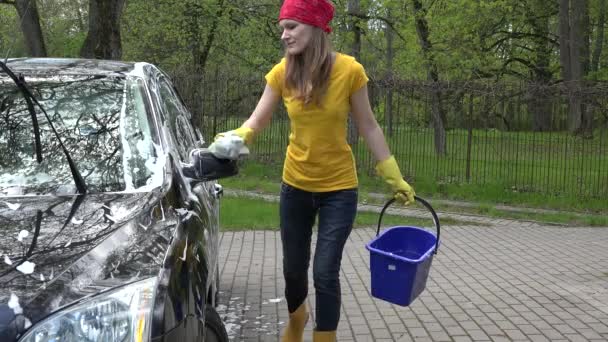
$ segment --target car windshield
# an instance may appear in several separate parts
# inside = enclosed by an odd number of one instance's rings
[[[28,87],[45,109],[60,137],[84,179],[88,192],[106,192],[135,191],[158,185],[164,163],[154,128],[144,95],[143,80],[134,77],[86,76],[37,76],[24,78]],[[36,160],[35,130],[27,102],[17,86],[5,75],[0,74],[0,195],[71,194],[77,192],[66,157],[43,112],[35,106],[41,141],[42,163]]]

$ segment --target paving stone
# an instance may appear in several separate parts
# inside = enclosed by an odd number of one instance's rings
[[[341,282],[343,295],[341,319],[338,331],[339,341],[602,341],[608,341],[608,285],[605,278],[597,276],[608,269],[605,247],[608,243],[608,228],[560,228],[480,217],[477,221],[488,226],[445,226],[442,231],[442,245],[434,259],[425,290],[409,307],[401,307],[370,296],[369,252],[363,246],[375,236],[375,228],[354,229],[346,245],[342,262]],[[281,258],[280,236],[277,231],[222,232],[220,255],[220,314],[226,323],[231,323],[229,334],[231,341],[278,341],[288,319],[285,300]],[[311,269],[308,302],[311,314],[303,340],[310,342],[314,325],[314,288]],[[282,302],[270,304],[269,299],[278,299]]]
[[[543,335],[535,335],[531,334],[533,335],[528,335],[527,334],[526,339],[532,342],[550,342],[552,341],[545,336]]]

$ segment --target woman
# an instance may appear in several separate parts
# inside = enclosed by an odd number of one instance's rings
[[[375,119],[370,106],[367,87],[368,79],[362,66],[352,57],[332,51],[328,35],[331,31],[329,25],[334,13],[334,6],[327,0],[285,0],[280,10],[279,24],[283,32],[281,37],[286,49],[285,58],[266,75],[267,85],[253,113],[240,128],[218,135],[237,134],[249,145],[255,135],[267,125],[278,102],[282,97],[289,116],[291,129],[283,172],[280,200],[280,224],[283,254],[283,269],[286,286],[285,292],[289,313],[289,321],[281,341],[301,341],[308,314],[305,302],[308,292],[308,272],[312,231],[315,220],[318,216],[318,232],[313,264],[313,277],[316,294],[316,325],[313,334],[313,341],[335,341],[340,312],[341,298],[339,272],[343,249],[352,227],[356,215],[358,182],[353,154],[347,142],[347,119],[350,112],[358,129],[378,163],[376,169],[391,187],[397,200],[406,205],[414,202],[414,189],[404,181],[396,161],[391,155],[383,134]]]

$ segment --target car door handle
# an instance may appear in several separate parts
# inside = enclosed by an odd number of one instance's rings
[[[214,184],[214,189],[213,187],[212,193],[213,197],[217,199],[221,198],[222,194],[223,196],[224,189],[223,191],[223,186],[219,184]]]

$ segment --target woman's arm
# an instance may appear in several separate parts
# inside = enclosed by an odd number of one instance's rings
[[[246,144],[250,144],[252,142],[255,135],[269,124],[271,118],[280,97],[271,87],[267,84],[262,95],[259,100],[257,105],[250,117],[238,128],[230,131],[217,134],[214,139],[216,140],[228,134],[234,134],[242,138]]]
[[[262,95],[259,100],[257,105],[250,117],[245,122],[242,126],[250,128],[257,133],[268,125],[271,119],[273,113],[280,98],[279,94],[277,93],[267,84]]]
[[[350,99],[352,116],[359,133],[365,140],[368,147],[377,161],[383,161],[390,157],[391,154],[384,135],[373,114],[369,100],[367,84],[351,95]]]
[[[377,161],[376,168],[377,173],[390,185],[394,193],[394,198],[401,203],[408,205],[415,202],[415,190],[404,180],[398,165],[395,159],[391,154],[384,135],[373,114],[369,100],[367,86],[366,85],[351,95],[351,110],[354,121],[358,128],[359,134],[363,136],[369,148]]]

